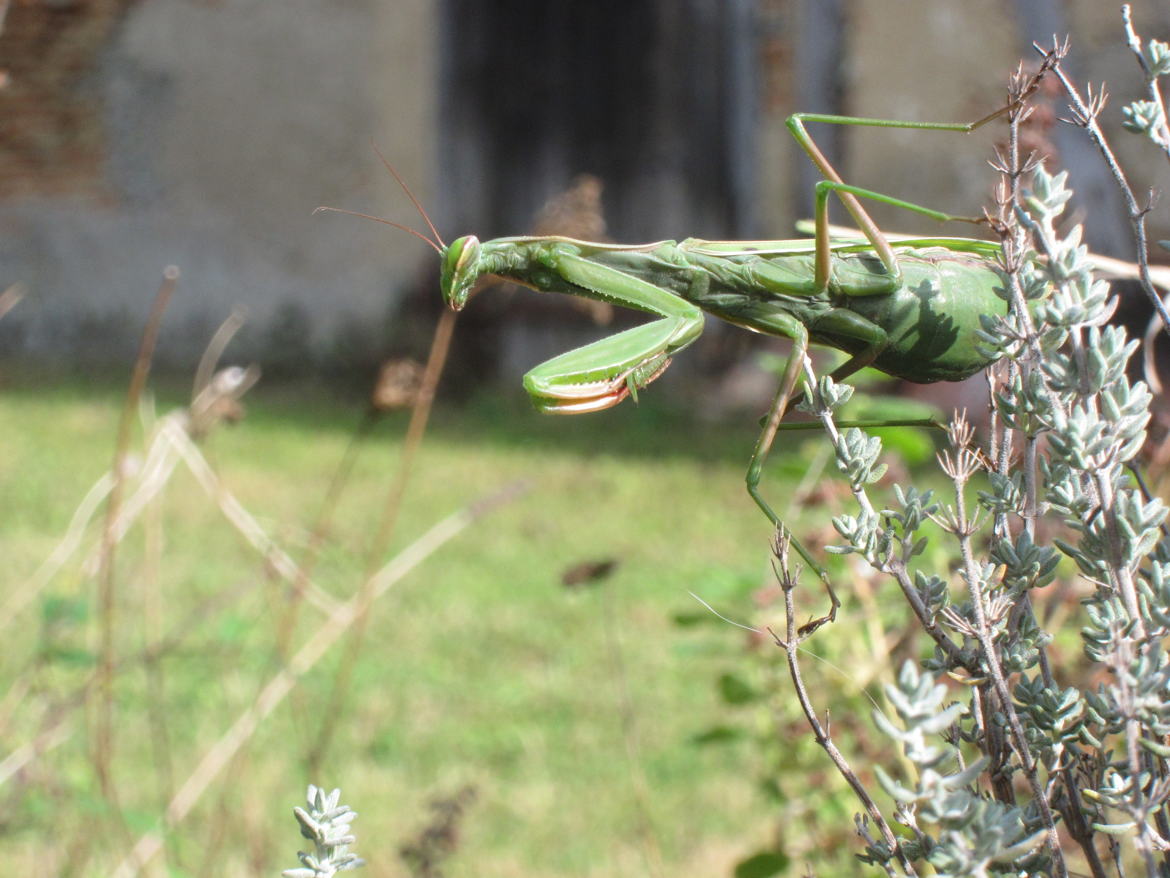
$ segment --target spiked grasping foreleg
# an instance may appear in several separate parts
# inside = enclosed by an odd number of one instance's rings
[[[548,258],[550,267],[589,297],[658,315],[660,319],[565,353],[534,368],[524,378],[524,386],[538,408],[545,412],[571,414],[595,411],[610,407],[637,393],[664,371],[674,353],[694,341],[703,329],[703,314],[696,306],[651,283],[608,266],[601,265],[571,253],[554,254]]]

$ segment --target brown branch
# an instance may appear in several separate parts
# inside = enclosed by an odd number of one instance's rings
[[[878,828],[883,841],[898,860],[906,875],[915,877],[917,873],[892,829],[865,788],[831,738],[829,731],[820,721],[806,689],[800,672],[798,655],[801,643],[808,635],[801,635],[796,623],[796,613],[792,596],[798,577],[791,574],[788,565],[788,538],[781,532],[777,537],[774,552],[778,563],[773,566],[784,595],[786,627],[784,639],[768,629],[777,645],[784,650],[789,671],[800,706],[819,746],[824,750],[860,801],[868,816]],[[895,874],[888,866],[887,874]]]
[[[1070,99],[1070,108],[1074,112],[1072,122],[1085,130],[1102,155],[1124,199],[1134,233],[1140,283],[1155,311],[1162,320],[1164,330],[1170,337],[1170,313],[1154,288],[1150,275],[1148,261],[1148,243],[1145,225],[1145,217],[1151,207],[1140,207],[1122,169],[1097,122],[1097,116],[1103,107],[1106,97],[1103,93],[1095,98],[1090,92],[1090,100],[1088,104],[1083,100],[1074,83],[1070,80],[1058,60],[1051,66]]]

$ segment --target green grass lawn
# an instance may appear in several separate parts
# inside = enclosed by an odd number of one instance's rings
[[[478,794],[463,816],[447,876],[731,875],[737,861],[771,843],[782,846],[796,875],[811,861],[830,874],[850,874],[852,801],[792,706],[753,700],[757,692],[788,693],[780,651],[765,643],[749,649],[744,632],[723,623],[684,626],[675,618],[700,611],[689,590],[746,619],[780,621],[754,608],[747,593],[769,583],[769,526],[742,488],[755,425],[702,425],[643,403],[581,418],[543,418],[520,403],[518,392],[436,412],[406,494],[393,549],[403,548],[442,517],[517,479],[528,480],[528,493],[478,521],[410,574],[375,605],[364,645],[318,773],[308,776],[307,759],[325,719],[346,640],[315,665],[167,841],[169,875],[271,875],[294,865],[299,840],[290,812],[308,782],[342,787],[345,801],[362,814],[355,826],[369,875],[410,875],[396,852],[433,818],[428,802],[472,785]],[[134,528],[117,551],[117,654],[113,778],[126,822],[116,821],[98,791],[91,764],[96,697],[82,710],[71,699],[91,673],[97,646],[96,586],[75,557],[22,615],[2,620],[0,760],[64,715],[67,737],[0,788],[0,852],[18,873],[104,875],[161,811],[163,803],[279,666],[277,640],[290,594],[181,467],[146,525]],[[0,389],[1,600],[23,588],[60,539],[85,491],[110,466],[122,389],[74,384]],[[302,558],[324,497],[360,416],[360,406],[316,391],[256,391],[244,422],[218,430],[202,449],[230,490],[292,556]],[[316,583],[340,598],[355,591],[399,458],[405,415],[383,421],[361,449],[314,574]],[[848,595],[844,621],[812,641],[841,671],[811,661],[805,673],[823,688],[844,748],[870,735],[867,706],[850,680],[858,667],[873,670],[863,606]],[[768,471],[769,491],[783,510],[819,445],[812,433]],[[560,577],[577,563],[616,560],[611,576],[595,584],[566,589]],[[320,611],[303,606],[292,637],[294,648],[321,625]],[[136,657],[159,634],[170,644],[153,671]],[[823,544],[828,513],[820,507],[798,528]],[[823,596],[811,586],[803,594],[808,617],[825,609]],[[86,552],[100,534],[100,515],[87,531]],[[725,743],[697,745],[702,733]]]

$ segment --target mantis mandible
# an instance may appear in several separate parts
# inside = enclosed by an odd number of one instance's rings
[[[523,385],[539,410],[559,415],[600,411],[634,395],[664,372],[673,355],[695,341],[703,330],[705,313],[756,332],[789,339],[793,345],[744,477],[749,495],[825,585],[832,603],[831,612],[816,624],[834,619],[839,604],[826,571],[795,538],[759,491],[761,472],[783,417],[793,402],[810,342],[830,346],[850,355],[830,376],[837,382],[867,366],[913,382],[958,381],[974,375],[991,363],[977,342],[981,315],[1007,313],[1006,283],[996,261],[1000,245],[983,239],[941,237],[889,241],[862,207],[861,198],[898,207],[940,221],[983,222],[983,218],[958,217],[845,183],[806,133],[806,123],[960,132],[970,132],[1020,106],[1020,100],[971,123],[915,122],[803,113],[788,117],[787,127],[824,177],[815,190],[815,238],[799,240],[733,242],[692,239],[633,245],[604,244],[556,236],[510,237],[482,241],[470,234],[445,245],[427,219],[436,242],[414,230],[390,222],[429,242],[441,257],[441,294],[451,309],[462,310],[481,276],[493,275],[541,292],[563,293],[646,312],[657,319],[547,360],[524,375]],[[831,239],[827,202],[835,194],[861,230],[859,238],[845,243]]]

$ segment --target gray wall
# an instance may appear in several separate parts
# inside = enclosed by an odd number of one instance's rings
[[[402,232],[354,218],[311,213],[320,204],[338,205],[418,223],[412,209],[376,159],[371,146],[377,144],[426,201],[432,197],[434,50],[433,4],[425,0],[322,2],[318,0],[225,0],[215,3],[186,0],[155,0],[133,5],[108,38],[96,69],[83,88],[83,99],[101,103],[105,142],[100,185],[77,194],[15,197],[0,201],[0,285],[20,280],[31,294],[6,320],[6,340],[36,352],[100,354],[107,340],[120,355],[138,332],[165,265],[174,263],[183,271],[180,287],[166,318],[162,358],[189,362],[213,328],[237,303],[249,308],[253,333],[246,345],[262,345],[275,314],[304,325],[316,345],[328,345],[337,336],[382,319],[399,283],[411,280],[434,253]]]

